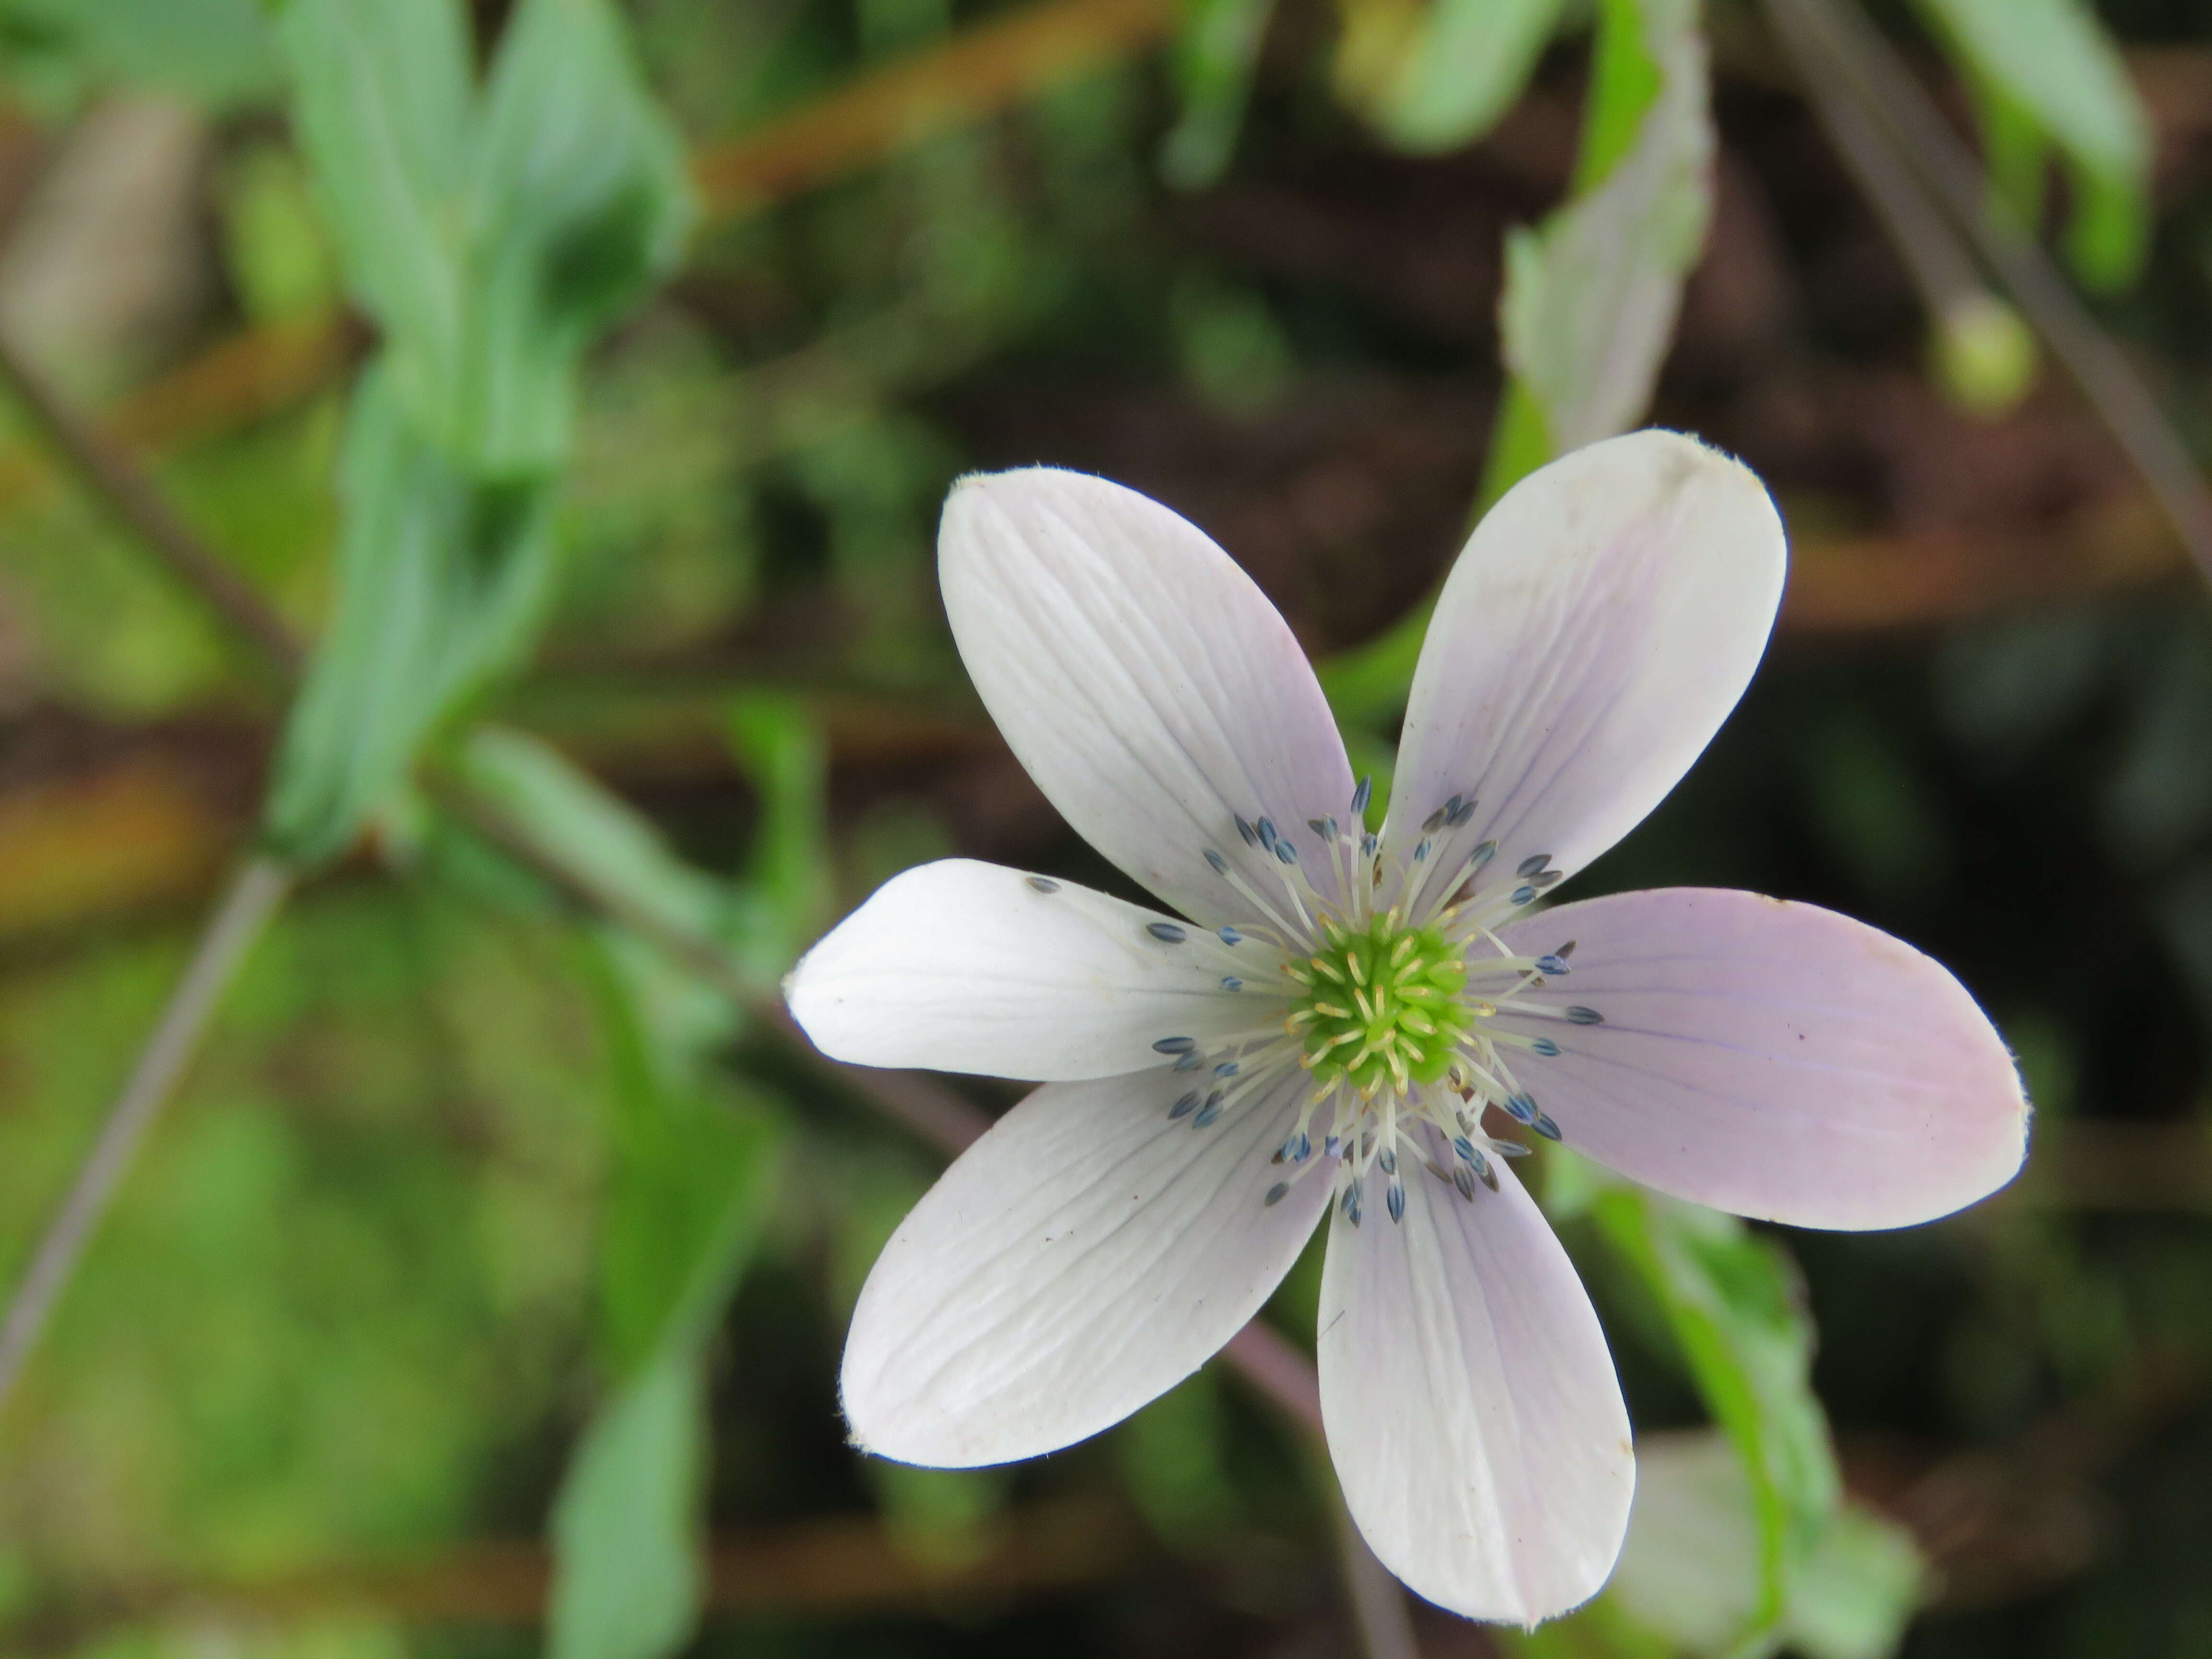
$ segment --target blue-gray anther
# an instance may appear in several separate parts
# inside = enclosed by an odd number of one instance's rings
[[[1352,796],[1351,810],[1354,815],[1364,813],[1371,799],[1372,790],[1372,775],[1363,775],[1358,781]]]
[[[1241,837],[1248,846],[1259,846],[1259,836],[1254,826],[1239,815],[1233,815],[1236,827]]]
[[[1174,1103],[1168,1115],[1170,1121],[1178,1120],[1187,1115],[1197,1108],[1201,1097],[1198,1091],[1193,1091],[1183,1094]]]
[[[1594,1025],[1602,1023],[1604,1018],[1595,1010],[1586,1006],[1571,1006],[1563,1010],[1565,1016],[1571,1024],[1584,1026]]]
[[[1341,1148],[1340,1138],[1332,1133],[1325,1136],[1323,1151],[1326,1156],[1335,1157],[1340,1154]]]
[[[1264,1202],[1267,1206],[1273,1206],[1280,1201],[1288,1193],[1290,1185],[1286,1182],[1277,1182],[1270,1188],[1265,1196]]]
[[[1478,1177],[1494,1188],[1496,1183],[1496,1179],[1486,1157],[1478,1148],[1468,1161]]]
[[[1541,870],[1528,878],[1530,884],[1540,889],[1547,888],[1563,878],[1565,872],[1553,869]]]
[[[1025,878],[1028,885],[1041,894],[1051,894],[1060,890],[1060,883],[1045,877],[1032,875]]]
[[[1532,1149],[1516,1141],[1509,1140],[1493,1143],[1499,1152],[1509,1158],[1518,1158],[1529,1156]]]
[[[1468,1138],[1462,1136],[1455,1139],[1452,1143],[1453,1148],[1457,1156],[1470,1164],[1474,1163],[1479,1156],[1477,1150]]]
[[[1394,1179],[1389,1184],[1386,1193],[1386,1203],[1393,1223],[1402,1222],[1406,1202],[1405,1192],[1401,1183]]]
[[[1421,828],[1425,835],[1432,835],[1443,826],[1457,799],[1454,796],[1453,802],[1436,809],[1423,821]]]
[[[1364,857],[1371,858],[1375,856],[1379,848],[1379,836],[1373,832],[1367,832],[1363,834],[1361,843],[1361,853]]]
[[[1325,815],[1322,821],[1325,838],[1334,843],[1340,836],[1340,826],[1337,820],[1334,815]]]
[[[1224,976],[1220,981],[1220,987],[1224,991],[1234,993],[1241,991],[1244,983],[1242,980],[1234,976]]]
[[[1553,954],[1562,959],[1571,958],[1577,949],[1577,941],[1571,939],[1559,946]]]
[[[1563,1138],[1559,1125],[1547,1114],[1539,1112],[1529,1125],[1537,1133],[1554,1141],[1560,1141]]]
[[[1360,1223],[1362,1203],[1359,1187],[1355,1177],[1353,1183],[1347,1188],[1340,1201],[1340,1206],[1344,1214],[1352,1225],[1358,1227]]]
[[[1334,839],[1333,833],[1327,821],[1320,817],[1314,817],[1308,820],[1310,829],[1320,838],[1325,841]]]
[[[1224,926],[1218,930],[1218,935],[1224,945],[1234,946],[1241,943],[1244,937],[1234,927]]]
[[[1241,1070],[1240,1062],[1232,1060],[1218,1063],[1213,1068],[1214,1076],[1225,1078],[1238,1075]]]
[[[1413,861],[1416,863],[1425,862],[1431,851],[1432,842],[1425,837],[1417,844],[1413,854]]]
[[[1217,874],[1226,875],[1228,871],[1228,866],[1224,858],[1217,851],[1212,848],[1206,848],[1203,855],[1211,867]]]
[[[1516,1121],[1524,1124],[1532,1123],[1540,1112],[1532,1097],[1522,1092],[1507,1097],[1504,1103],[1504,1110]]]
[[[1224,1091],[1215,1089],[1208,1094],[1204,1103],[1193,1120],[1194,1127],[1202,1128],[1208,1127],[1218,1119],[1224,1109]]]
[[[1180,1054],[1171,1070],[1179,1073],[1188,1073],[1196,1071],[1204,1063],[1202,1055],[1195,1052]]]
[[[1395,1147],[1385,1147],[1377,1158],[1377,1163],[1386,1174],[1395,1175],[1397,1169],[1397,1161]]]
[[[1277,1160],[1302,1164],[1310,1154],[1311,1147],[1310,1139],[1304,1132],[1294,1131],[1285,1140],[1277,1155]]]
[[[1532,902],[1537,895],[1534,887],[1524,884],[1514,890],[1510,897],[1510,902],[1516,906],[1522,906]]]
[[[1532,1050],[1539,1055],[1548,1058],[1558,1056],[1561,1051],[1558,1044],[1549,1037],[1537,1037],[1531,1042]]]
[[[1463,1199],[1472,1201],[1474,1196],[1474,1177],[1468,1167],[1462,1165],[1455,1169],[1451,1177],[1453,1184]]]
[[[1256,822],[1255,829],[1261,846],[1273,850],[1278,842],[1278,831],[1269,817],[1262,816]]]
[[[1273,850],[1279,861],[1286,866],[1296,866],[1298,862],[1298,855],[1293,844],[1286,838],[1279,838],[1274,842]]]
[[[1146,924],[1146,931],[1155,939],[1165,943],[1178,944],[1185,941],[1188,934],[1183,927],[1171,922],[1156,921]]]
[[[1448,817],[1448,823],[1454,829],[1462,827],[1470,821],[1476,809],[1477,802],[1470,796],[1462,801]]]
[[[1478,845],[1471,856],[1471,864],[1474,869],[1480,869],[1494,858],[1498,851],[1498,843],[1493,841],[1486,841]]]
[[[1530,877],[1545,869],[1550,861],[1550,854],[1540,854],[1523,860],[1516,867],[1516,875],[1523,878]]]
[[[1184,1054],[1194,1051],[1197,1046],[1194,1039],[1186,1036],[1177,1036],[1156,1040],[1152,1046],[1156,1052],[1164,1054]]]
[[[1537,958],[1534,966],[1538,972],[1547,975],[1557,976],[1567,975],[1571,971],[1569,963],[1565,958],[1556,954],[1552,954]]]

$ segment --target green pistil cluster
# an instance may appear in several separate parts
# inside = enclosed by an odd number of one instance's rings
[[[1413,1082],[1433,1084],[1443,1079],[1474,1015],[1462,996],[1468,972],[1459,953],[1436,927],[1402,928],[1394,910],[1356,929],[1331,920],[1323,923],[1323,947],[1307,961],[1290,963],[1284,971],[1304,989],[1291,1003],[1289,1028],[1304,1040],[1303,1064],[1322,1085],[1347,1081],[1365,1096]]]

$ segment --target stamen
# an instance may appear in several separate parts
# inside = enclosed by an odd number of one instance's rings
[[[1186,930],[1176,924],[1163,921],[1147,923],[1145,931],[1156,939],[1164,943],[1177,944],[1184,942],[1188,937]]]
[[[1372,787],[1371,775],[1364,775],[1358,782],[1352,798],[1351,810],[1355,817],[1364,813],[1371,799]]]
[[[1155,1052],[1165,1054],[1182,1054],[1190,1053],[1197,1048],[1196,1039],[1188,1036],[1170,1036],[1157,1040],[1152,1045]]]
[[[1050,878],[1041,876],[1032,875],[1024,878],[1028,885],[1041,894],[1052,894],[1060,890],[1060,884]]]

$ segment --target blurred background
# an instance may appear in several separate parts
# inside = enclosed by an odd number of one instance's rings
[[[0,0],[0,1652],[58,1656],[1251,1656],[2212,1655],[2212,5],[2143,0]],[[1980,996],[2017,1054],[2039,1115],[2027,1170],[1998,1198],[1937,1226],[1856,1237],[1746,1227],[1549,1167],[1540,1178],[1609,1328],[1642,1444],[1638,1518],[1615,1584],[1585,1613],[1526,1635],[1413,1607],[1346,1535],[1306,1396],[1317,1260],[1303,1264],[1250,1343],[1109,1435],[1036,1465],[956,1475],[865,1462],[843,1446],[833,1378],[849,1305],[881,1240],[1008,1086],[854,1074],[823,1064],[778,1018],[775,980],[807,942],[899,868],[955,851],[1122,888],[1048,807],[981,715],[945,631],[931,562],[937,507],[960,471],[1042,461],[1103,472],[1176,507],[1244,563],[1319,661],[1358,762],[1385,771],[1424,602],[1482,501],[1551,453],[1647,421],[1698,432],[1766,477],[1790,525],[1794,569],[1774,647],[1743,706],[1667,806],[1574,889],[1736,885],[1838,907],[1936,952]],[[81,1258],[52,1243],[72,1187],[88,1194]]]

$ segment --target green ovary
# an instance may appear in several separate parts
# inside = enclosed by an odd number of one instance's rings
[[[1323,947],[1308,961],[1291,963],[1286,971],[1305,990],[1291,1003],[1290,1027],[1303,1037],[1303,1063],[1323,1086],[1346,1081],[1366,1095],[1412,1082],[1432,1084],[1442,1081],[1475,1014],[1462,995],[1468,973],[1457,950],[1435,927],[1403,928],[1384,915],[1356,930],[1333,921],[1323,924]]]

